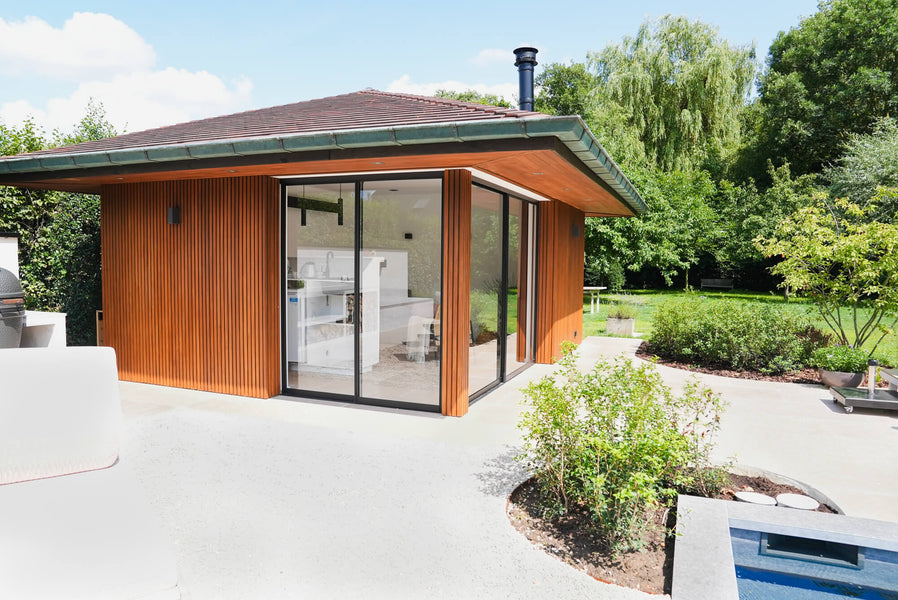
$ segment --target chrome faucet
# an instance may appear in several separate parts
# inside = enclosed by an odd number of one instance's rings
[[[326,255],[326,262],[325,266],[324,275],[326,278],[330,278],[330,264],[332,259],[334,259],[334,251],[328,251]]]

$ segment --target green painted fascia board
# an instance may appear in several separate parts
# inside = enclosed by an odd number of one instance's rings
[[[418,126],[398,127],[394,129],[395,137],[396,141],[401,144],[437,143],[445,142],[458,141],[458,135],[457,128],[454,124],[441,125],[424,125]]]
[[[79,155],[40,157],[16,160],[0,160],[0,172],[7,173],[61,170],[77,167],[94,167],[112,164],[123,165],[189,159],[222,158],[231,156],[366,147],[540,137],[556,137],[588,168],[615,191],[623,202],[636,212],[643,212],[647,206],[579,116],[547,117],[438,123],[385,128],[363,129],[265,138],[239,139],[132,150],[117,150]]]
[[[571,142],[581,140],[585,134],[585,127],[582,122],[578,117],[551,117],[549,118],[531,118],[521,119],[525,127],[526,134],[530,137],[543,137],[554,136],[565,142]]]
[[[279,138],[256,138],[258,139],[236,140],[232,142],[235,152],[240,155],[266,154],[283,152],[284,149]]]
[[[75,164],[71,156],[49,156],[47,157],[41,157],[40,161],[42,169],[53,170],[71,168],[75,166]]]
[[[148,148],[146,151],[147,158],[151,161],[166,161],[179,160],[189,158],[189,153],[186,146],[173,146],[169,147]]]
[[[8,167],[9,172],[19,173],[17,172],[33,172],[45,170],[45,169],[41,164],[40,158],[25,158],[14,160],[4,161]]]
[[[306,134],[287,137],[282,138],[282,143],[284,150],[291,152],[297,152],[317,150],[337,149],[338,147],[335,138],[333,134]]]
[[[211,143],[194,145],[188,146],[188,150],[191,157],[196,158],[217,158],[233,156],[235,153],[232,143],[218,143]]]
[[[148,162],[147,156],[145,151],[137,150],[122,150],[120,151],[110,152],[109,156],[112,163],[117,164],[139,164]]]
[[[369,129],[365,130],[351,130],[344,132],[335,132],[335,137],[337,145],[344,148],[351,147],[362,147],[385,146],[398,145],[391,129]]]
[[[458,140],[467,141],[493,139],[508,137],[526,137],[526,133],[524,128],[524,124],[517,120],[511,119],[494,121],[481,121],[460,122],[456,124]]]
[[[73,159],[76,166],[85,167],[107,166],[112,164],[108,153],[104,152],[100,153],[92,153],[88,154],[74,155]]]

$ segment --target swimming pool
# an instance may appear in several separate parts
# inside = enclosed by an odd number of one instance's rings
[[[685,496],[679,496],[677,509],[678,519],[672,590],[672,600],[813,600],[844,597],[881,600],[898,600],[898,524],[846,516]]]
[[[738,591],[740,600],[808,600],[832,598],[855,598],[875,600],[898,600],[898,553],[851,543],[820,539],[820,532],[793,530],[789,535],[772,533],[762,530],[731,528],[730,532]]]

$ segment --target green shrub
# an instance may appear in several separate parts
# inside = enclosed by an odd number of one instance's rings
[[[722,470],[712,468],[709,458],[723,405],[718,396],[692,382],[679,397],[664,385],[654,365],[623,359],[599,363],[587,374],[577,369],[573,344],[565,343],[557,372],[531,384],[524,390],[526,410],[519,421],[525,444],[518,458],[532,470],[539,484],[547,516],[563,514],[574,505],[587,509],[593,525],[613,553],[639,549],[645,531],[657,526],[653,519],[652,509],[672,505],[678,492],[709,494],[723,486]]]
[[[730,301],[725,299],[711,300],[699,297],[691,297],[666,303],[655,310],[652,333],[649,338],[653,352],[663,357],[694,363],[713,368],[730,368],[736,370],[755,370],[767,373],[780,373],[800,368],[809,363],[813,351],[827,341],[828,337],[812,326],[805,317],[796,316],[779,307]]]
[[[812,356],[812,364],[824,370],[858,373],[863,372],[867,369],[867,363],[869,356],[867,351],[861,349],[848,346],[839,345],[839,346],[822,347],[815,350]]]

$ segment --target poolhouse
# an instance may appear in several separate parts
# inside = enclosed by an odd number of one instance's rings
[[[0,160],[0,185],[98,194],[101,198],[102,282],[105,343],[115,348],[122,380],[266,398],[291,395],[436,411],[462,417],[469,403],[534,363],[551,363],[564,340],[581,340],[585,216],[631,216],[645,209],[641,198],[579,117],[561,117],[437,98],[368,90],[165,127]]]

